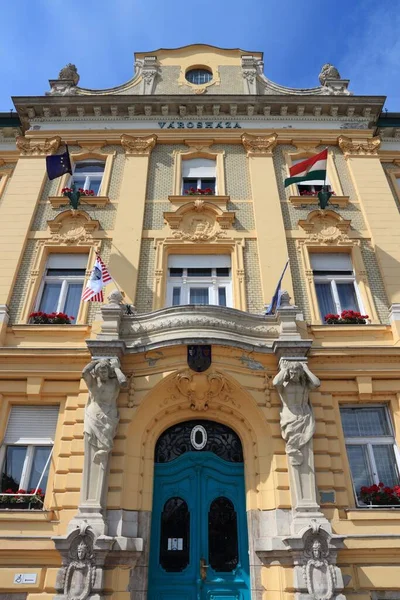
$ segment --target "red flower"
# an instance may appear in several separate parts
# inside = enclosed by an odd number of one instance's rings
[[[15,493],[20,494],[25,494],[27,493],[26,490],[22,489],[20,489]]]
[[[8,494],[12,494],[14,493],[14,489],[13,491],[10,487],[9,489],[6,489],[4,493]]]

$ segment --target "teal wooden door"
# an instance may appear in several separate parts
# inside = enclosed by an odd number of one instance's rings
[[[187,451],[169,462],[155,464],[154,488],[149,573],[148,600],[249,600],[249,568],[247,524],[246,519],[243,462],[228,462],[211,451]]]

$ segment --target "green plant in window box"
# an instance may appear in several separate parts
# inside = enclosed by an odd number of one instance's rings
[[[400,487],[399,485],[391,487],[386,486],[381,482],[378,485],[366,486],[361,487],[360,492],[360,500],[365,504],[372,506],[396,506],[400,505]]]
[[[5,490],[4,494],[0,494],[0,509],[40,509],[43,507],[44,493],[42,489],[38,488],[37,490],[33,489],[28,492],[23,489],[19,489],[16,491],[11,488]],[[29,496],[25,494],[33,494]]]
[[[366,324],[369,315],[362,315],[359,312],[351,310],[343,310],[340,315],[338,314],[334,314],[330,313],[325,315],[324,319],[326,324],[340,325],[347,324]]]
[[[46,313],[41,311],[37,312],[33,312],[29,315],[30,323],[38,325],[48,324],[52,325],[69,324],[76,318],[61,312]]]
[[[63,195],[69,199],[69,203],[72,209],[76,210],[80,203],[80,198],[83,196],[94,196],[95,194],[93,190],[84,190],[82,187],[76,190],[73,184],[72,188],[66,187],[61,190]]]

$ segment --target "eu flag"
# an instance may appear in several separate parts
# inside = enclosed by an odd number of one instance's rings
[[[49,179],[52,180],[61,176],[69,172],[72,176],[72,171],[70,157],[69,153],[68,146],[66,150],[63,154],[47,156],[46,161],[47,174]]]

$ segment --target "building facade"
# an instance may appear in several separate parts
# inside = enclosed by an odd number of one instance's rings
[[[400,122],[398,115],[381,116],[384,97],[355,95],[332,64],[322,67],[317,88],[291,89],[272,82],[264,74],[262,53],[195,45],[136,54],[134,78],[113,89],[91,90],[80,87],[76,67],[67,64],[43,96],[13,98],[17,114],[0,113],[0,439],[1,492],[0,499],[0,600],[94,599],[215,600],[394,600],[400,598],[399,410],[400,386]],[[333,194],[325,211],[317,204],[321,181],[283,187],[290,167],[328,147],[327,182]],[[104,303],[80,301],[98,252],[115,280],[107,286]],[[74,172],[50,181],[46,173],[46,156],[63,153],[67,142]],[[266,315],[288,257],[280,306]],[[73,185],[86,191],[72,209],[63,190]],[[348,309],[364,315],[342,323],[334,315]]]

